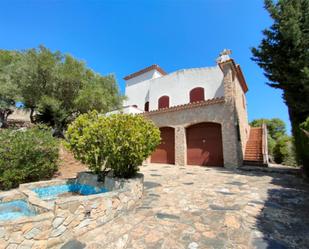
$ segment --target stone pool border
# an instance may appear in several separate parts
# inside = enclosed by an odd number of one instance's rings
[[[66,180],[57,180],[45,181],[20,185],[19,189],[0,193],[0,201],[7,201],[21,199],[28,200],[30,204],[41,211],[37,216],[25,217],[10,221],[0,221],[0,248],[15,248],[19,246],[26,248],[59,248],[69,240],[106,223],[118,216],[133,208],[142,197],[143,193],[143,175],[139,173],[136,177],[129,179],[122,179],[109,177],[105,177],[104,185],[110,192],[103,193],[85,196],[74,196],[56,199],[53,203],[42,200],[30,189],[39,186],[48,186],[55,185],[67,182]]]

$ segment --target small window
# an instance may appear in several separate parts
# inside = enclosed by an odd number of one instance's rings
[[[144,109],[147,113],[149,110],[149,103],[148,100],[145,104]]]
[[[199,101],[203,101],[205,100],[204,93],[204,88],[200,87],[199,87],[192,89],[190,92],[190,103],[196,102]]]
[[[138,106],[136,105],[132,105],[132,107],[138,108]]]
[[[164,108],[169,108],[169,97],[167,96],[163,96],[159,98],[158,103],[158,107],[159,109]]]

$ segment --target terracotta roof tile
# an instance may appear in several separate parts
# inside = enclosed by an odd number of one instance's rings
[[[219,97],[221,98],[215,98],[202,101],[198,101],[193,103],[189,103],[181,105],[173,106],[168,108],[164,108],[147,112],[142,113],[142,115],[151,115],[163,113],[179,111],[187,109],[189,109],[204,106],[217,104],[222,103],[226,102],[225,101],[224,97]]]
[[[156,70],[162,74],[162,75],[166,75],[167,73],[159,66],[155,64],[153,65],[152,65],[148,67],[136,72],[129,75],[125,77],[124,76],[124,80],[128,80],[143,74],[152,70]]]

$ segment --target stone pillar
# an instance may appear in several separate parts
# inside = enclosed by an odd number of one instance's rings
[[[182,166],[186,165],[187,161],[187,155],[186,136],[186,132],[185,128],[181,126],[177,126],[176,128],[175,126],[175,165]]]
[[[238,121],[236,113],[237,111],[235,105],[236,92],[235,85],[235,74],[233,60],[229,60],[219,63],[219,65],[224,75],[224,92],[225,102],[224,107],[225,117],[226,117],[222,125],[223,155],[224,153],[224,167],[229,168],[234,168],[238,167],[242,165],[242,157],[241,144],[238,140],[238,133],[237,129]]]
[[[237,131],[235,125],[233,121],[233,118],[229,118],[231,119],[225,121],[222,125],[222,135],[223,151],[224,163],[224,167],[229,168],[236,168],[240,166],[241,166],[241,161],[239,155],[239,143],[237,135]]]
[[[227,103],[234,104],[235,98],[235,85],[234,78],[236,77],[232,60],[228,60],[230,61],[223,62],[219,64],[220,67],[224,75],[224,80],[223,78],[224,84],[224,94],[225,100]]]

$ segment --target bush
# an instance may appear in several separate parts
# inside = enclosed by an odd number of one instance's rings
[[[298,158],[299,163],[302,165],[307,176],[309,177],[309,133],[309,117],[307,117],[307,118],[299,127],[299,131],[298,129],[299,135],[299,139],[297,142],[299,143],[295,145],[299,148],[299,154],[300,158]]]
[[[277,139],[276,143],[273,149],[273,154],[275,162],[279,164],[282,164],[289,155],[290,151],[289,148],[290,138],[287,136],[285,135]]]
[[[113,170],[114,176],[127,178],[135,175],[143,161],[151,154],[160,142],[160,131],[152,122],[139,115],[134,116],[127,114],[118,114],[106,117],[98,115],[96,111],[79,116],[68,128],[67,135],[68,147],[73,153],[76,158],[89,165],[89,168],[96,173],[110,169]]]
[[[18,184],[51,178],[57,169],[57,163],[59,151],[58,148],[58,142],[51,135],[51,131],[37,127],[22,131],[4,130],[0,131],[0,189],[8,189],[18,187]]]

